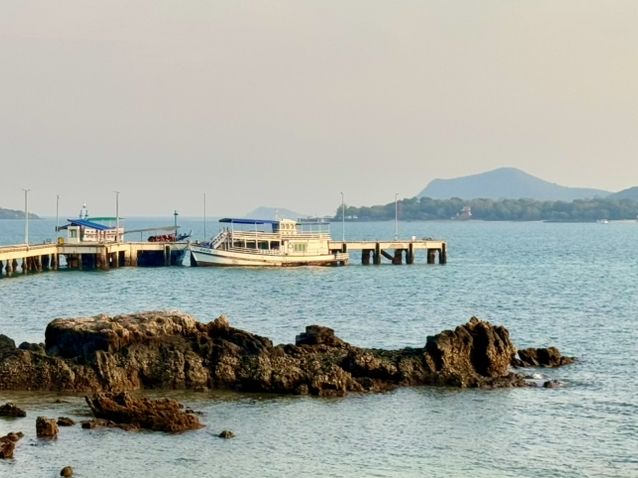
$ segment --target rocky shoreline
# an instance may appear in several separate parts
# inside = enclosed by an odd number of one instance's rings
[[[8,337],[0,335],[0,390],[38,390],[85,393],[132,391],[143,389],[226,389],[244,392],[264,392],[284,394],[308,394],[318,396],[342,396],[352,392],[379,392],[402,386],[430,385],[460,387],[513,387],[527,385],[524,376],[513,371],[512,367],[559,366],[573,362],[573,358],[562,356],[555,347],[517,350],[507,329],[473,317],[467,323],[427,338],[423,347],[386,350],[355,347],[338,338],[330,328],[313,325],[297,336],[295,344],[275,345],[267,338],[231,327],[227,319],[222,316],[208,323],[203,323],[182,312],[143,312],[126,315],[53,320],[46,328],[44,344],[21,343],[19,347]]]

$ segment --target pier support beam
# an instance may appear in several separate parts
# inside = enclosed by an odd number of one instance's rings
[[[436,249],[427,249],[427,264],[435,264],[436,254]]]
[[[446,244],[443,244],[439,254],[439,264],[446,264],[447,262],[447,255]]]
[[[392,259],[392,264],[395,265],[401,265],[402,263],[403,249],[395,249],[393,258]]]
[[[412,265],[414,262],[414,250],[413,243],[410,243],[406,252],[407,253],[406,258],[406,264]]]
[[[363,249],[362,252],[361,261],[362,265],[369,265],[370,263],[370,256],[372,251],[368,249]]]
[[[43,255],[45,256],[40,256],[41,271],[42,270],[49,270],[50,266],[50,256],[48,255]]]
[[[164,248],[164,266],[170,266],[171,264],[171,247],[168,245],[167,244]]]
[[[381,253],[380,244],[376,242],[375,249],[373,255],[373,261],[374,265],[380,265],[381,263]]]

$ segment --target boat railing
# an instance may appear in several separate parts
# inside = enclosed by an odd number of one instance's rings
[[[249,254],[254,255],[281,255],[281,251],[276,249],[260,249],[237,247],[225,247],[224,251],[232,252]]]
[[[217,249],[225,240],[227,235],[227,231],[225,230],[221,230],[210,242],[210,247],[213,249]]]

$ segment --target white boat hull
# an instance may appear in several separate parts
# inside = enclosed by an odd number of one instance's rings
[[[293,255],[271,254],[237,252],[200,247],[191,245],[190,250],[195,265],[200,266],[242,266],[265,267],[306,266],[318,266],[345,265],[348,260],[348,253],[325,254],[308,256],[309,255],[297,256]]]

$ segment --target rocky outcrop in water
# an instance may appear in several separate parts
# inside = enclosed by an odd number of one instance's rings
[[[0,459],[12,459],[14,456],[15,447],[17,442],[24,436],[22,432],[11,432],[6,435],[1,437],[0,438]]]
[[[26,411],[20,408],[11,402],[8,402],[0,407],[0,417],[9,417],[13,418],[20,417],[26,417]]]
[[[524,384],[522,377],[510,371],[510,365],[516,362],[516,350],[506,329],[475,318],[458,327],[427,338],[424,347],[387,350],[360,348],[344,342],[330,328],[313,325],[297,336],[295,344],[275,345],[267,338],[231,327],[227,319],[222,316],[209,323],[202,323],[185,314],[177,312],[147,312],[111,317],[102,315],[90,318],[53,320],[47,327],[45,349],[5,345],[0,351],[0,388],[16,390],[125,391],[147,388],[195,389],[220,388],[242,391],[321,395],[343,395],[349,392],[382,391],[398,386],[433,385],[474,387],[520,386]]]
[[[97,394],[92,397],[86,397],[86,401],[96,418],[114,422],[119,425],[130,425],[136,428],[141,428],[156,431],[163,431],[173,433],[178,433],[204,427],[196,416],[184,411],[182,406],[179,402],[169,399],[152,400],[147,398],[135,398],[125,392],[118,393],[103,393]]]
[[[573,363],[575,362],[573,357],[562,356],[559,350],[554,347],[549,347],[547,348],[530,348],[518,350],[518,358],[513,359],[513,365],[517,367],[557,367]]]
[[[38,438],[49,438],[53,439],[57,438],[59,430],[55,419],[50,419],[43,416],[39,416],[36,420],[36,434]]]

